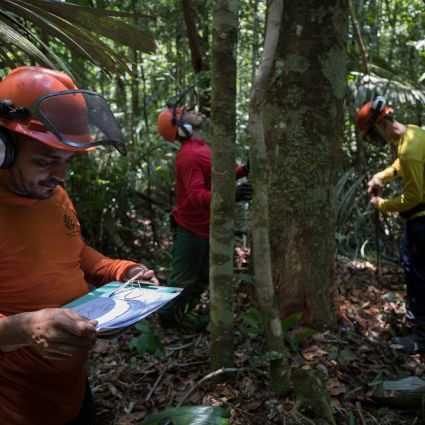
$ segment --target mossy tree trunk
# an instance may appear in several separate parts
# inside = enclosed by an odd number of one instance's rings
[[[343,104],[346,80],[346,40],[348,11],[347,0],[300,0],[296,2],[285,2],[279,42],[271,84],[268,90],[265,111],[265,124],[271,168],[269,192],[270,198],[270,228],[273,276],[281,313],[285,316],[290,313],[304,311],[304,320],[317,326],[333,323],[333,316],[331,306],[332,273],[334,252],[335,216],[335,185],[338,173],[343,121]]]
[[[210,259],[210,300],[211,322],[211,363],[214,370],[233,365],[233,293],[232,289],[233,277],[233,242],[235,197],[234,190],[235,181],[234,172],[235,163],[236,79],[236,62],[239,2],[235,0],[215,0],[213,10],[212,79],[212,107],[211,111],[212,125],[212,143],[213,159],[212,180],[213,196],[211,210]]]

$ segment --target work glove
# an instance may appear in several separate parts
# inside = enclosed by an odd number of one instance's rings
[[[235,198],[236,202],[247,201],[251,200],[252,198],[253,189],[251,183],[249,182],[245,182],[237,185],[235,189]]]

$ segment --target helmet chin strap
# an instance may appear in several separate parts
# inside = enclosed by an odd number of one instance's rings
[[[180,137],[186,138],[191,136],[193,132],[192,124],[191,126],[190,124],[180,121],[178,124],[177,135]]]

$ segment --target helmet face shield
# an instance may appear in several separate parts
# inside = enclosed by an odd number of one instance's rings
[[[76,148],[87,149],[101,145],[113,145],[121,154],[126,155],[127,151],[120,128],[109,106],[103,96],[95,92],[87,90],[74,89],[52,92],[37,98],[28,109],[32,117],[38,120],[59,140],[66,145]]]

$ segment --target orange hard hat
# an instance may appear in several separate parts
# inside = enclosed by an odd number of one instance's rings
[[[80,147],[70,146],[61,142],[56,135],[41,122],[29,113],[18,114],[29,108],[40,98],[49,94],[69,90],[76,90],[77,86],[69,76],[62,72],[41,67],[29,66],[23,66],[12,70],[0,83],[0,102],[16,113],[0,113],[0,125],[12,131],[23,134],[48,145],[53,148],[77,151],[93,150],[93,147]],[[71,95],[57,97],[58,101],[49,103],[51,107],[44,112],[49,114],[51,118],[64,134],[70,131],[74,133],[74,139],[89,143],[92,139],[89,134],[88,127],[87,109],[83,95],[78,93]]]
[[[172,142],[176,141],[178,134],[178,122],[181,121],[185,108],[183,107],[178,107],[174,108],[170,107],[162,111],[161,111],[158,117],[157,122],[158,131],[163,138],[168,141]]]
[[[376,123],[380,122],[386,116],[392,113],[393,109],[389,106],[388,106],[385,98],[381,96],[377,96],[373,101],[370,101],[363,105],[357,113],[356,116],[356,124],[359,130],[360,136],[363,137],[369,132],[372,126]]]

